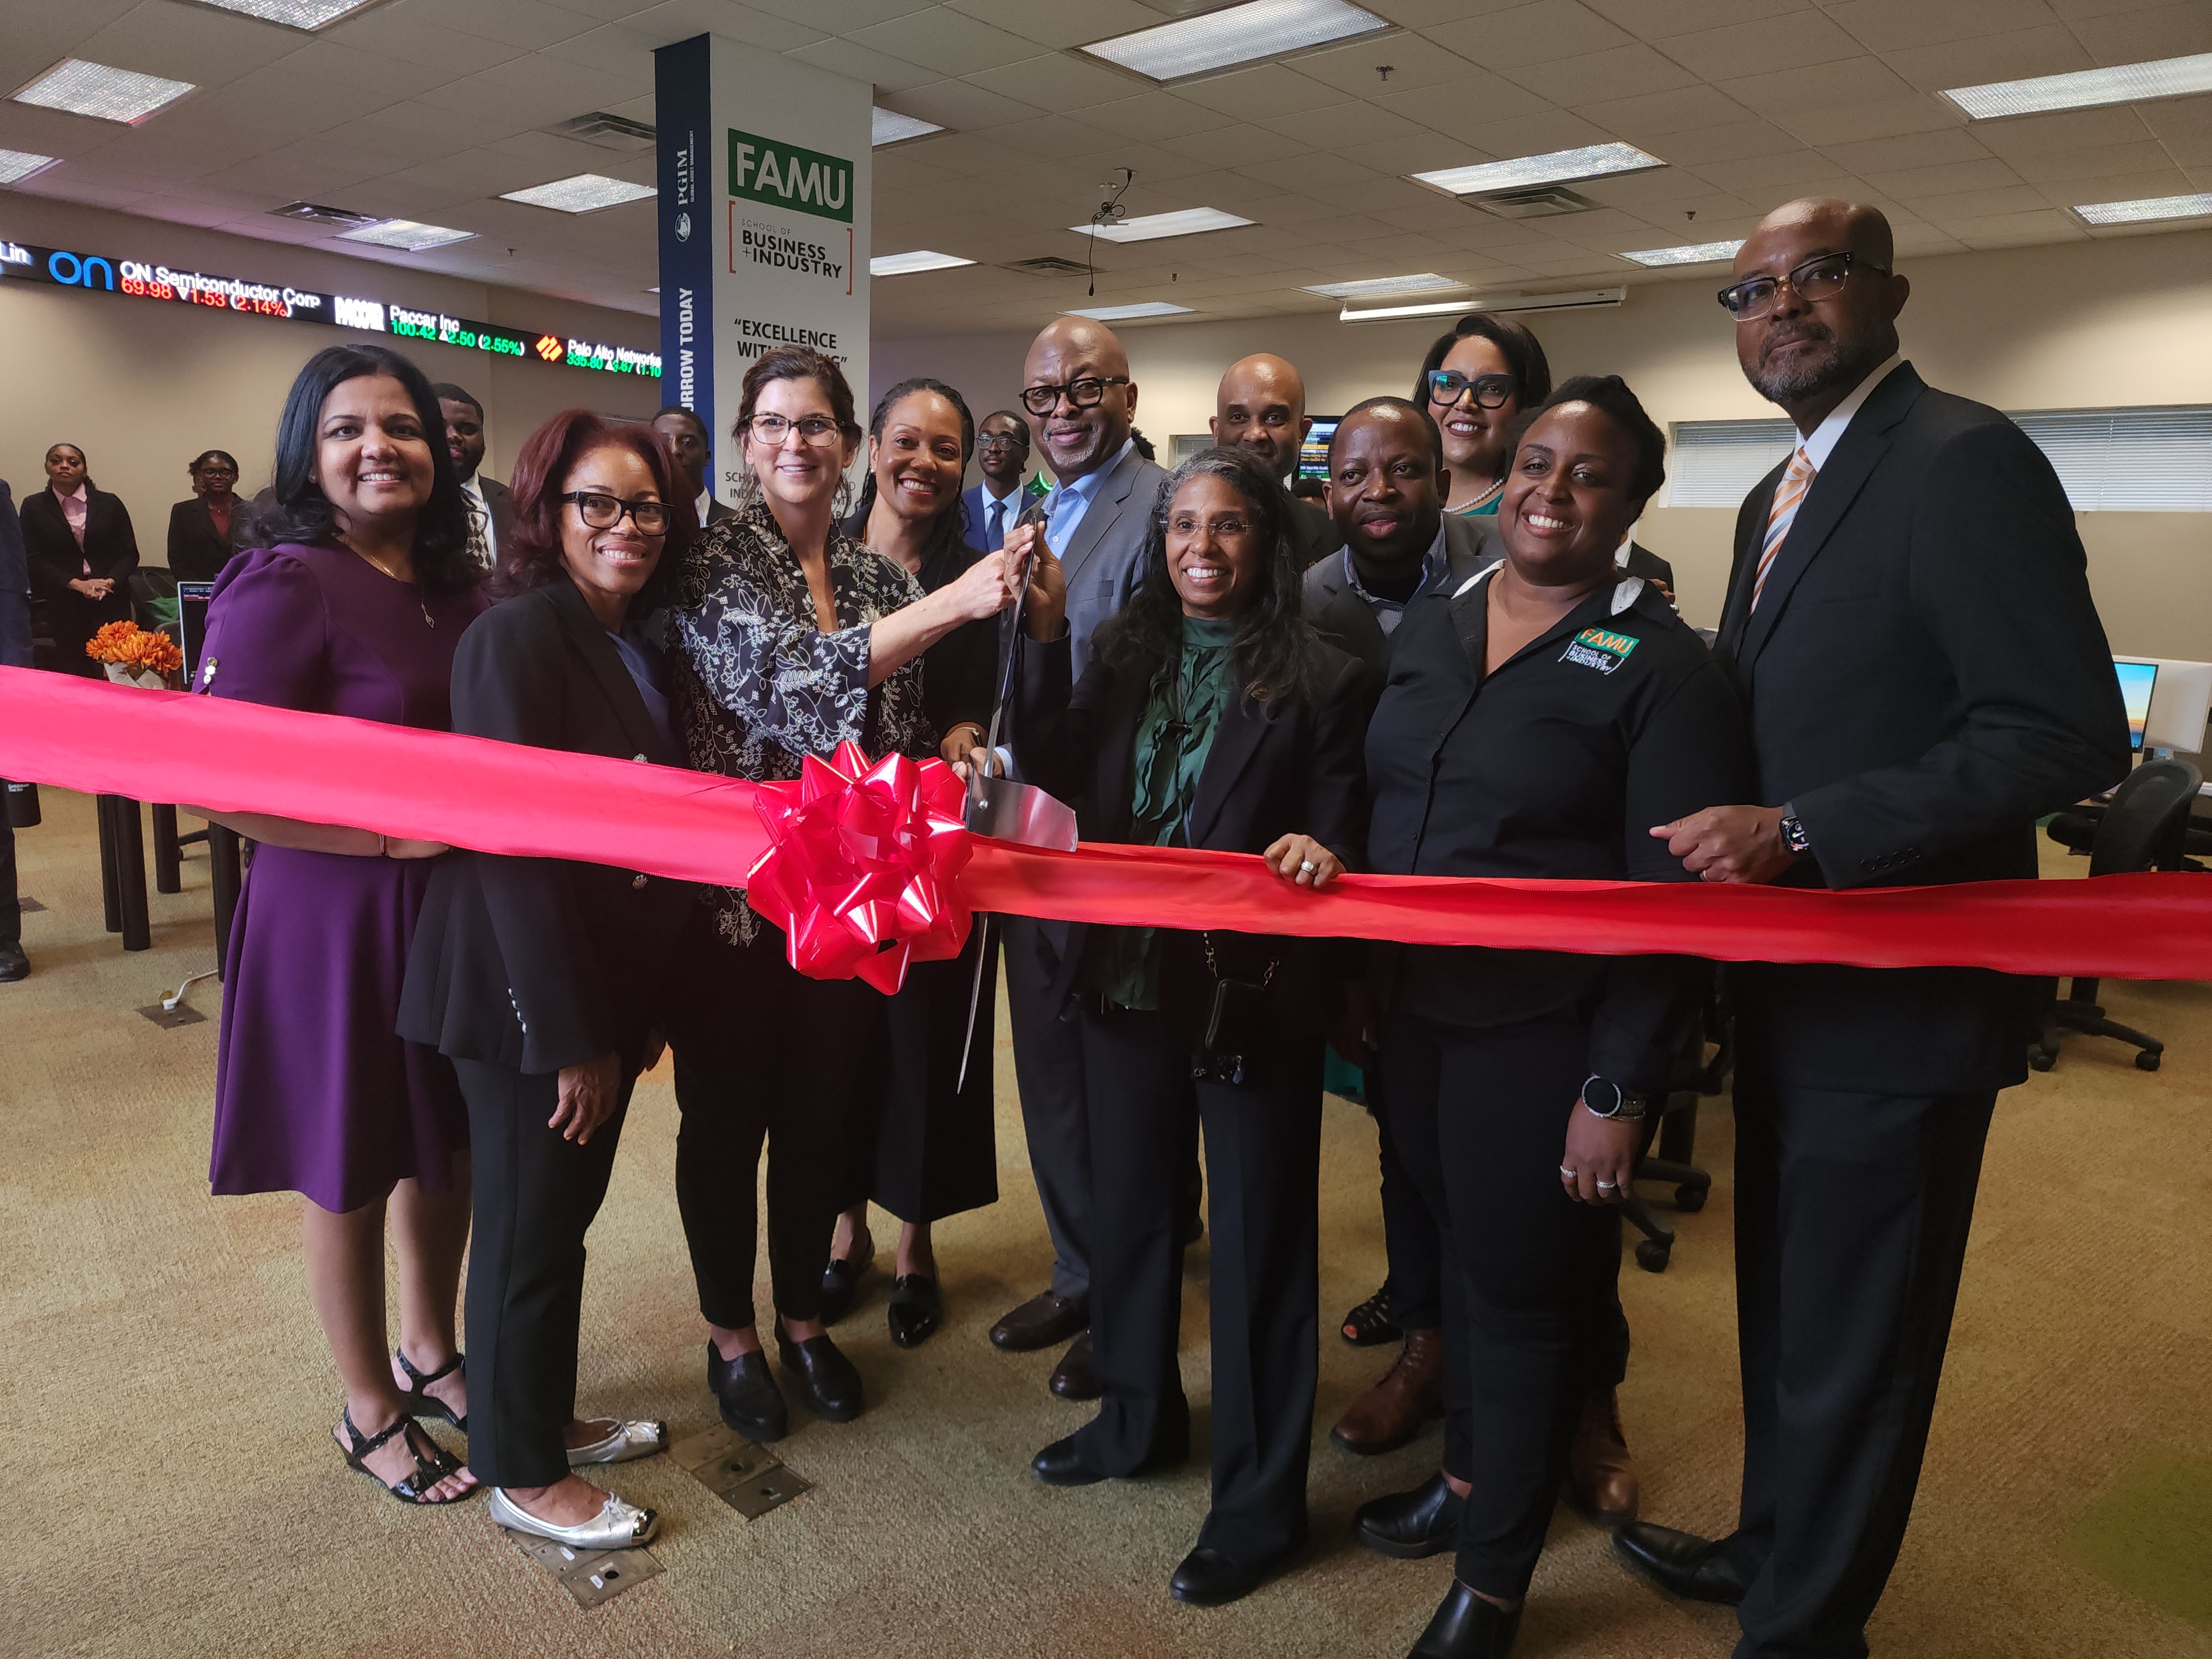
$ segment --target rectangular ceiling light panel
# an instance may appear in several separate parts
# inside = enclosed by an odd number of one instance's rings
[[[872,147],[880,147],[944,131],[942,125],[877,106],[872,106]]]
[[[2212,193],[2199,193],[2079,205],[2072,210],[2086,222],[2094,225],[2118,225],[2212,216]]]
[[[57,158],[32,153],[0,149],[0,185],[13,184],[27,179],[54,164]]]
[[[1157,26],[1084,46],[1081,51],[1161,82],[1177,80],[1384,31],[1392,27],[1387,20],[1345,0],[1248,0],[1243,3]]]
[[[1304,291],[1320,295],[1346,300],[1385,297],[1463,289],[1468,284],[1433,273],[1420,274],[1304,286]]]
[[[1943,94],[1971,118],[1981,119],[2172,98],[2212,91],[2212,53],[2190,57],[2115,66],[1946,90]]]
[[[442,246],[471,238],[475,234],[403,219],[392,219],[356,230],[340,233],[340,238],[411,252]]]
[[[927,250],[917,250],[906,252],[872,257],[869,271],[872,277],[882,277],[971,265],[975,261],[962,257]]]
[[[656,197],[655,187],[628,182],[601,175],[585,173],[521,191],[502,193],[501,199],[572,214],[587,213],[613,205]]]
[[[1064,313],[1103,321],[1130,320],[1182,314],[1193,314],[1193,308],[1162,302],[1144,302],[1072,310]]]
[[[371,3],[374,0],[200,0],[203,4],[308,32],[320,29]]]
[[[1142,216],[1104,224],[1085,224],[1068,228],[1078,234],[1091,234],[1111,242],[1126,243],[1192,234],[1250,225],[1253,221],[1211,208],[1199,208]]]
[[[1741,239],[1629,252],[1620,256],[1633,262],[1649,267],[1680,266],[1730,260],[1743,244]]]
[[[1340,322],[1359,323],[1460,313],[1478,310],[1493,313],[1554,311],[1618,307],[1625,302],[1626,288],[1618,288],[1530,296],[1510,296],[1493,299],[1469,298],[1449,301],[1359,309],[1346,307],[1340,312]]]
[[[1455,194],[1466,195],[1540,185],[1651,169],[1667,165],[1660,159],[1626,143],[1617,143],[1584,147],[1510,160],[1412,174],[1412,179]]]
[[[11,95],[16,102],[133,125],[194,88],[193,83],[154,76],[84,60],[68,58]]]

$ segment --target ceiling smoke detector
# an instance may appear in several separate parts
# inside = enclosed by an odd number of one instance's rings
[[[566,137],[625,154],[642,154],[656,149],[658,131],[653,125],[599,110],[549,125],[541,130],[551,136]]]
[[[304,201],[296,201],[280,208],[270,210],[270,216],[313,223],[349,228],[363,227],[379,222],[376,216]]]
[[[1498,217],[1519,220],[1545,218],[1579,213],[1598,208],[1600,203],[1562,186],[1545,185],[1464,196],[1461,199]]]

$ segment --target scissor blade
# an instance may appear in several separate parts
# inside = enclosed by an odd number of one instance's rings
[[[980,994],[989,960],[988,933],[992,916],[987,914],[979,918],[978,956],[971,987],[970,999],[956,1085],[956,1096],[963,1091],[965,1079],[972,1050],[974,1035],[980,1008]]]

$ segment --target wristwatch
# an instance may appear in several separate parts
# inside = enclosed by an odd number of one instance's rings
[[[1796,813],[1792,805],[1785,804],[1778,826],[1779,834],[1786,849],[1792,856],[1806,856],[1812,851],[1809,837],[1801,820]]]
[[[1608,1121],[1637,1121],[1645,1118],[1650,1097],[1630,1093],[1609,1079],[1593,1073],[1583,1085],[1580,1102],[1594,1116]]]

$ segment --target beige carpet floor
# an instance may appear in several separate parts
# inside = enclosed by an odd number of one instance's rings
[[[442,1512],[405,1510],[343,1468],[326,1435],[341,1399],[304,1292],[295,1199],[211,1199],[205,1184],[217,988],[194,989],[208,1022],[163,1031],[135,1012],[213,960],[205,859],[189,860],[182,895],[155,898],[154,950],[129,955],[101,931],[89,803],[46,791],[46,825],[20,838],[33,978],[0,990],[0,1654],[33,1656],[1390,1656],[1404,1652],[1449,1580],[1449,1559],[1397,1564],[1352,1547],[1346,1533],[1355,1504],[1426,1475],[1438,1437],[1372,1462],[1336,1451],[1325,1428],[1384,1361],[1328,1334],[1382,1273],[1371,1127],[1360,1110],[1332,1102],[1324,1142],[1322,1385],[1311,1486],[1314,1544],[1297,1571],[1232,1608],[1196,1612],[1164,1594],[1206,1504],[1204,1466],[1130,1485],[1049,1492],[1025,1475],[1028,1456],[1084,1419],[1044,1391],[1053,1355],[1001,1356],[985,1340],[992,1319],[1042,1284],[1047,1253],[1000,1031],[999,1205],[939,1229],[950,1326],[913,1354],[889,1344],[878,1277],[838,1334],[866,1376],[871,1409],[849,1427],[803,1421],[778,1450],[814,1490],[749,1523],[664,1458],[616,1471],[612,1485],[664,1513],[663,1576],[586,1613],[494,1531],[480,1503]],[[1991,1142],[1964,1296],[1911,1534],[1871,1634],[1877,1654],[1960,1659],[2212,1655],[2212,988],[2112,986],[2112,1009],[2170,1041],[2165,1069],[2147,1076],[2113,1044],[2075,1039],[2056,1071],[2004,1097]],[[1685,1218],[1671,1270],[1622,1275],[1637,1346],[1624,1406],[1651,1517],[1714,1532],[1729,1526],[1740,1462],[1730,1256],[1729,1121],[1724,1101],[1707,1106],[1699,1153],[1717,1177],[1711,1206]],[[642,1085],[592,1246],[580,1372],[585,1409],[669,1418],[679,1436],[711,1425],[699,1326],[671,1187],[676,1115],[665,1071]],[[1602,1536],[1562,1510],[1540,1571],[1518,1654],[1640,1659],[1726,1654],[1731,1616],[1662,1603],[1614,1566]],[[1206,1250],[1187,1282],[1183,1362],[1204,1438]]]

